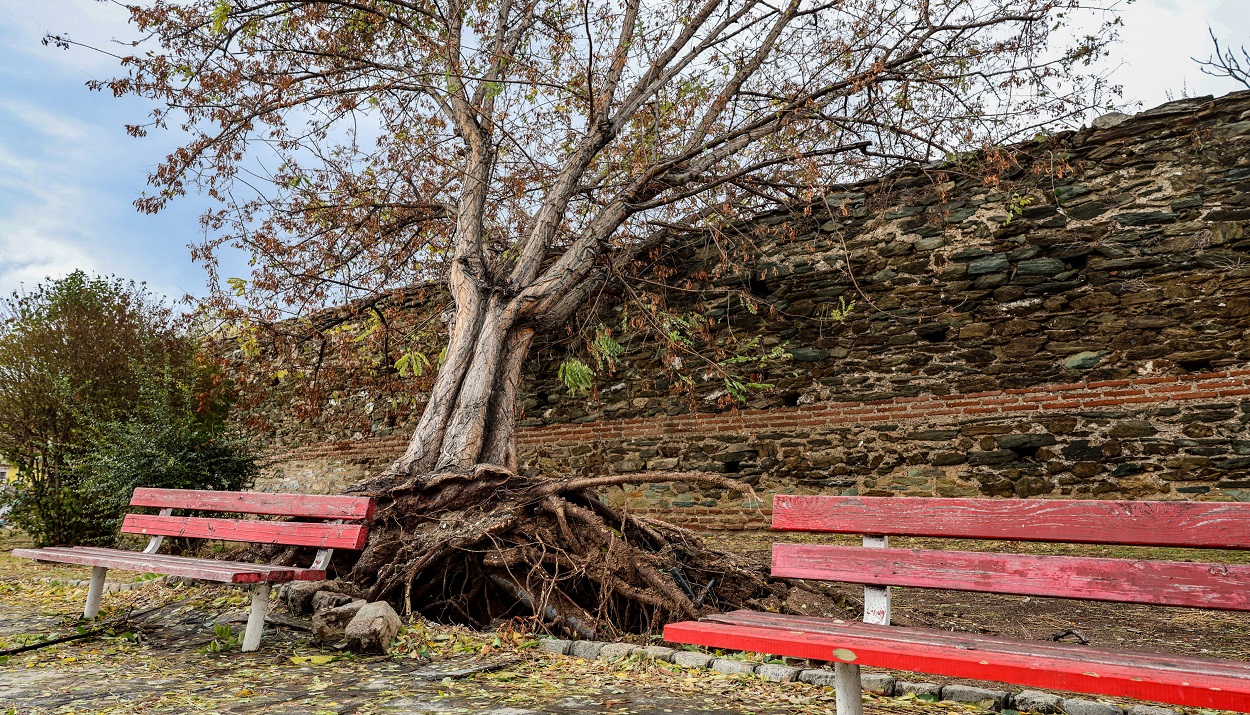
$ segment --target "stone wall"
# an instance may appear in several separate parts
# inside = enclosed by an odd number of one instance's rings
[[[756,485],[762,497],[774,491],[1047,497],[1250,499],[1250,434],[1250,235],[1250,93],[1175,102],[1131,117],[1105,117],[1093,128],[1047,136],[1026,144],[840,188],[827,202],[762,217],[737,231],[735,268],[724,271],[725,242],[692,235],[667,242],[658,264],[680,273],[666,282],[681,288],[662,296],[671,311],[700,317],[700,352],[728,355],[750,335],[760,355],[779,347],[790,359],[760,362],[755,379],[774,385],[741,404],[727,397],[722,379],[679,381],[673,357],[627,329],[615,335],[625,350],[612,371],[601,370],[591,396],[571,396],[554,374],[568,344],[540,344],[526,370],[520,440],[524,468],[538,473],[698,470],[728,473]],[[263,483],[266,488],[334,490],[379,469],[402,450],[405,424],[290,451]],[[714,528],[762,524],[768,511],[716,490],[659,485],[607,493],[612,501]],[[591,317],[619,325],[619,303]],[[839,309],[853,303],[846,320],[834,320]]]

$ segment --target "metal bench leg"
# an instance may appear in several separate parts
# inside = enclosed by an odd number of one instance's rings
[[[251,608],[242,644],[242,652],[256,651],[259,647],[269,606],[270,584],[266,583],[260,583],[253,586]]]
[[[97,566],[92,568],[86,603],[83,615],[85,619],[90,619],[98,616],[105,583],[105,578],[108,568]]]
[[[837,715],[862,715],[862,690],[860,676],[860,666],[838,662],[834,664],[835,675],[836,697],[836,709]]]

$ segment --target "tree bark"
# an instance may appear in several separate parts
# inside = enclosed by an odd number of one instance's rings
[[[387,472],[400,477],[433,472],[468,471],[478,464],[501,466],[514,471],[517,467],[515,440],[515,411],[522,367],[536,331],[533,326],[513,324],[511,307],[498,296],[483,299],[474,296],[457,307],[444,361],[440,367],[430,397],[403,456],[392,465]]]

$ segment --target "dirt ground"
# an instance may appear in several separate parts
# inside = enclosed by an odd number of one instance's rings
[[[481,633],[418,622],[408,623],[390,655],[358,656],[316,646],[298,622],[276,605],[275,618],[258,653],[207,652],[216,638],[213,625],[226,623],[237,637],[246,618],[246,592],[229,586],[150,583],[130,591],[105,594],[103,619],[156,609],[102,635],[0,658],[0,715],[245,712],[307,714],[468,713],[483,715],[527,715],[531,713],[597,713],[757,715],[791,713],[833,714],[834,700],[831,690],[799,683],[771,684],[750,676],[731,676],[638,659],[609,664],[538,652],[533,638],[515,630]],[[896,621],[961,630],[1040,638],[1074,629],[1095,644],[1208,654],[1244,658],[1250,625],[1243,616],[1175,609],[1143,608],[978,594],[897,590]],[[38,564],[8,555],[22,540],[0,531],[0,650],[76,632],[86,589],[62,581],[86,578],[87,568]],[[868,697],[865,710],[872,715],[908,712],[923,715],[976,712],[976,707],[950,703],[927,703],[911,697]],[[709,537],[718,545],[766,557],[774,533],[725,533]],[[832,600],[811,603],[811,610],[846,616]],[[128,583],[144,576],[110,570],[109,582]],[[853,607],[857,589],[846,587],[847,602]],[[1245,563],[1245,554],[1219,555]],[[898,674],[913,680],[937,679]]]

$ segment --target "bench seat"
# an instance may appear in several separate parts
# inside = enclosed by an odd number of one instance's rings
[[[145,553],[126,550],[91,547],[47,547],[38,549],[15,549],[12,555],[41,561],[113,568],[146,573],[157,573],[214,582],[239,584],[278,583],[296,580],[324,581],[326,574],[324,570],[291,567]]]
[[[1021,685],[1136,698],[1209,708],[1243,710],[1250,701],[1250,663],[1179,655],[1109,649],[1044,641],[1027,641],[991,636],[743,610],[709,616],[702,621],[671,624],[665,630],[667,640],[704,646],[893,669],[918,671],[936,675],[1015,683]]]

